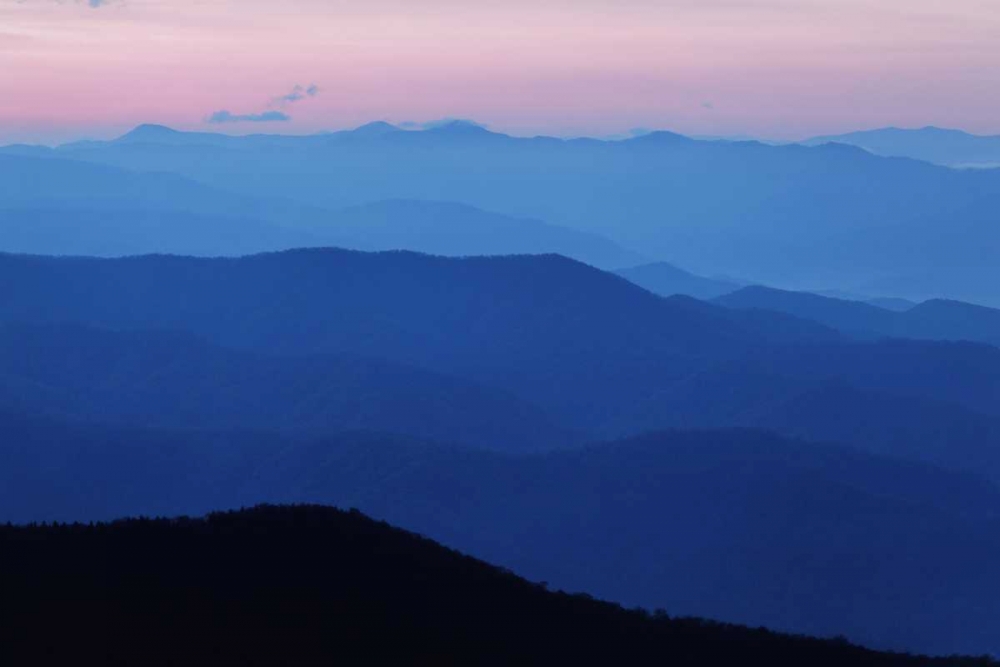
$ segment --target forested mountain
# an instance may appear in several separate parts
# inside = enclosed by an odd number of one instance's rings
[[[583,418],[582,428],[600,427],[621,405],[628,405],[712,360],[738,356],[771,344],[838,339],[839,335],[825,327],[779,314],[738,312],[686,298],[662,299],[618,277],[558,256],[449,259],[406,253],[362,253],[334,250],[309,250],[233,259],[146,257],[111,260],[0,256],[0,318],[12,322],[81,322],[108,328],[185,330],[222,345],[278,354],[346,353],[382,358],[464,376],[512,391],[531,401],[544,399],[551,409]]]
[[[186,330],[213,343],[269,354],[345,354],[385,359],[462,377],[512,393],[549,411],[554,419],[595,436],[610,437],[668,426],[733,424],[735,419],[833,383],[861,390],[946,402],[997,417],[1000,403],[1000,350],[986,346],[902,341],[867,343],[841,342],[842,335],[809,321],[766,311],[729,309],[682,297],[661,299],[615,276],[554,256],[448,259],[405,253],[370,254],[333,250],[310,250],[233,259],[150,257],[109,260],[0,256],[0,317],[9,322],[79,322],[106,328]]]
[[[978,341],[1000,346],[1000,310],[955,301],[941,300],[930,300],[902,311],[890,311],[872,304],[838,299],[801,292],[793,292],[755,286],[743,288],[717,298],[713,302],[732,308],[749,309],[753,308],[781,312],[818,322],[847,333],[867,337],[885,336],[916,339]]]
[[[873,452],[927,462],[949,469],[983,475],[1000,485],[1000,417],[966,408],[943,399],[936,400],[875,391],[862,391],[848,385],[833,382],[813,390],[794,394],[786,399],[769,403],[730,420],[729,424],[766,428],[790,435],[852,444]]]
[[[1000,172],[953,170],[911,160],[879,157],[856,148],[833,144],[812,148],[795,145],[771,146],[757,143],[697,141],[661,132],[619,142],[513,137],[458,125],[420,132],[382,132],[273,139],[226,139],[224,146],[205,141],[116,141],[68,147],[50,152],[54,158],[103,163],[140,171],[173,172],[226,191],[257,197],[275,197],[332,210],[387,199],[415,199],[459,202],[502,214],[530,218],[601,235],[655,259],[668,258],[703,275],[737,275],[758,282],[792,288],[812,283],[845,289],[902,276],[912,290],[879,290],[907,298],[947,297],[998,304],[994,256],[1000,253],[1000,240],[991,213],[1000,207]],[[927,272],[939,278],[926,286],[910,278]]]
[[[308,666],[343,661],[353,664],[526,665],[627,663],[637,665],[680,664],[858,665],[877,667],[993,665],[987,660],[961,659],[936,660],[868,651],[838,641],[821,641],[696,620],[654,616],[585,597],[549,592],[514,575],[356,513],[317,507],[261,507],[199,519],[133,520],[100,525],[0,528],[5,567],[0,572],[5,593],[0,602],[0,615],[6,631],[0,659],[43,665],[95,660],[105,664],[270,665],[289,662]],[[107,638],[108,627],[116,628],[114,639]]]
[[[217,348],[187,334],[143,331],[122,333],[75,325],[0,325],[0,405],[30,413],[69,417],[81,420],[146,426],[224,429],[267,429],[316,435],[355,429],[393,432],[509,451],[533,451],[566,445],[584,437],[554,423],[543,410],[512,395],[465,380],[392,362],[343,354],[283,357]]]
[[[875,130],[794,140],[835,130],[947,118],[988,130],[1000,87],[1000,1],[595,0],[546,2],[244,0],[0,0],[0,143],[0,186],[0,667],[322,665],[645,666],[1000,667],[1000,136],[936,128]]]
[[[125,514],[189,514],[262,502],[319,502],[358,508],[555,586],[670,611],[821,635],[843,634],[871,645],[943,653],[993,650],[1000,612],[993,592],[1000,581],[996,559],[1000,496],[997,487],[970,477],[830,446],[784,440],[758,431],[666,433],[574,451],[515,457],[376,434],[346,434],[318,439],[249,432],[184,431],[102,427],[1,414],[5,438],[0,493],[7,520],[61,520],[109,518]]]
[[[318,502],[357,507],[539,580],[623,601],[757,625],[825,635],[842,634],[873,645],[941,653],[994,651],[997,576],[997,424],[1000,418],[1000,349],[985,344],[903,340],[858,341],[810,320],[765,310],[729,308],[684,297],[661,298],[615,275],[553,255],[452,259],[401,252],[373,253],[320,249],[221,259],[157,256],[103,259],[0,255],[0,405],[6,406],[0,504],[12,518],[105,518],[134,513],[195,513],[262,502]],[[668,427],[700,429],[758,425],[815,441],[792,443],[760,431],[714,431],[647,436],[593,448],[586,444]],[[510,452],[558,451],[544,455],[502,456],[467,444]],[[349,430],[394,431],[396,435],[343,434]]]

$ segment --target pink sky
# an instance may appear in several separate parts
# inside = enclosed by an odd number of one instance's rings
[[[377,119],[399,122],[463,116],[515,134],[612,135],[638,127],[702,134],[793,138],[889,125],[912,127],[931,124],[1000,134],[1000,0],[505,0],[110,0],[96,9],[83,0],[0,0],[0,143],[114,136],[141,122],[233,132],[308,132],[349,127]],[[213,112],[224,109],[238,115],[282,110],[292,121],[209,125],[204,121]],[[278,103],[275,98],[314,83],[321,92],[294,103]]]

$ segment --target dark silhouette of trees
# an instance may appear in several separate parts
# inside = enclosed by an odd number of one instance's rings
[[[420,537],[369,519],[357,511],[345,512],[317,506],[264,506],[194,519],[142,519],[90,525],[55,524],[0,528],[0,630],[0,660],[3,664],[206,665],[432,664],[445,665],[667,664],[714,665],[996,665],[986,659],[933,659],[870,651],[839,641],[825,641],[691,619],[674,619],[578,596],[556,593]]]

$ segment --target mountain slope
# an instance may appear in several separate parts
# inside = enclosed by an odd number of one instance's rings
[[[809,321],[765,311],[729,309],[684,297],[660,298],[618,277],[557,256],[448,259],[404,253],[369,254],[334,250],[310,250],[232,259],[149,257],[109,260],[0,256],[0,320],[11,322],[80,322],[105,328],[129,330],[159,329],[187,331],[216,344],[271,355],[343,354],[389,360],[471,380],[539,406],[559,424],[606,439],[667,427],[732,425],[828,385],[844,386],[858,391],[953,405],[960,409],[1000,418],[1000,349],[979,345],[893,340],[868,343],[845,342],[839,334]],[[955,461],[979,444],[955,442]],[[882,426],[906,427],[891,417]],[[837,404],[826,407],[835,416]]]
[[[336,242],[330,244],[352,249],[369,251],[390,250],[407,250],[445,256],[536,254],[559,254],[601,268],[620,268],[642,260],[641,255],[629,251],[602,237],[552,225],[536,220],[514,218],[480,210],[470,206],[453,203],[409,200],[390,200],[353,207],[335,212],[317,232]]]
[[[145,426],[220,429],[264,429],[321,435],[348,430],[377,430],[510,451],[534,451],[565,445],[581,437],[555,424],[542,410],[507,393],[464,380],[390,362],[348,355],[281,358],[216,348],[188,335],[159,332],[118,333],[74,325],[0,325],[0,404],[31,413],[58,415],[84,420]]]
[[[938,661],[870,652],[838,642],[825,642],[691,620],[657,618],[586,598],[552,593],[500,570],[358,514],[317,507],[261,507],[194,520],[135,520],[88,527],[2,528],[0,534],[7,566],[0,572],[5,592],[0,612],[10,633],[0,650],[0,657],[44,665],[93,659],[109,664],[270,665],[290,662],[302,666],[342,661],[354,664],[551,664],[568,660],[576,664],[674,664],[693,660],[704,666],[751,662],[775,665],[880,665],[987,664],[965,660]],[[106,627],[118,629],[109,642]],[[55,607],[40,600],[59,600]]]
[[[1000,167],[1000,136],[980,136],[961,131],[934,127],[917,129],[886,128],[815,138],[802,142],[806,145],[818,145],[832,142],[856,146],[879,155],[911,158],[954,167]]]
[[[865,336],[881,336],[933,340],[962,340],[987,343],[1000,346],[1000,310],[955,301],[941,300],[930,300],[900,312],[892,311],[870,304],[827,297],[801,292],[793,292],[755,286],[741,289],[717,298],[713,302],[730,308],[772,310],[815,321],[850,334]]]
[[[5,439],[0,451],[0,504],[7,519],[94,519],[129,514],[200,513],[213,508],[269,502],[321,502],[357,508],[561,588],[669,610],[822,635],[841,634],[872,645],[942,653],[995,650],[1000,610],[993,592],[1000,583],[998,528],[1000,495],[996,487],[978,479],[844,449],[784,440],[758,431],[734,431],[658,434],[582,450],[518,458],[388,436],[346,434],[317,440],[244,432],[223,433],[114,428],[66,424],[0,413]]]
[[[704,300],[712,299],[738,290],[740,286],[734,283],[697,276],[664,262],[636,266],[616,271],[617,274],[646,289],[662,296],[681,294]]]
[[[763,346],[840,338],[827,328],[778,314],[742,313],[684,298],[662,299],[615,276],[555,255],[449,259],[406,253],[361,253],[338,250],[309,250],[232,259],[199,259],[155,256],[112,260],[0,256],[0,319],[12,322],[80,322],[116,329],[171,329],[188,331],[221,345],[285,355],[344,353],[381,358],[466,377],[514,392],[530,401],[543,399],[556,414],[570,414],[599,423],[619,405],[627,405],[703,365],[706,359],[730,358]]]
[[[453,203],[409,200],[385,201],[334,211],[251,194],[237,195],[172,174],[140,172],[55,158],[45,159],[0,153],[0,251],[57,255],[121,256],[151,253],[205,256],[233,256],[306,247],[336,246],[361,250],[405,249],[447,255],[561,254],[599,267],[617,268],[643,261],[643,257],[601,237],[532,220],[508,217]],[[219,135],[189,136],[194,146],[216,145],[206,139]],[[226,145],[236,138],[226,136],[221,142]],[[152,131],[141,130],[137,138]]]
[[[823,323],[850,334],[871,336],[885,333],[894,329],[899,318],[891,311],[871,304],[829,297],[806,292],[795,292],[759,286],[749,286],[718,297],[713,302],[730,308],[749,309],[762,309],[788,313]]]
[[[863,391],[836,383],[831,383],[747,411],[731,420],[730,425],[762,427],[793,436],[847,443],[877,453],[922,461],[949,469],[981,475],[1000,484],[1000,418],[964,408],[945,401]]]

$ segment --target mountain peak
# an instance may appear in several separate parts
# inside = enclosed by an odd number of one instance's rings
[[[153,140],[174,137],[182,133],[166,126],[155,124],[141,124],[118,139],[120,141]]]
[[[448,120],[429,128],[425,131],[442,134],[457,135],[483,135],[494,134],[485,127],[473,121],[457,119],[455,120]]]
[[[639,143],[644,144],[655,144],[659,145],[688,143],[694,141],[689,137],[673,132],[661,130],[651,132],[626,140],[627,142],[635,144]]]
[[[400,131],[400,128],[385,121],[373,121],[351,130],[351,134],[365,136],[375,136]]]

